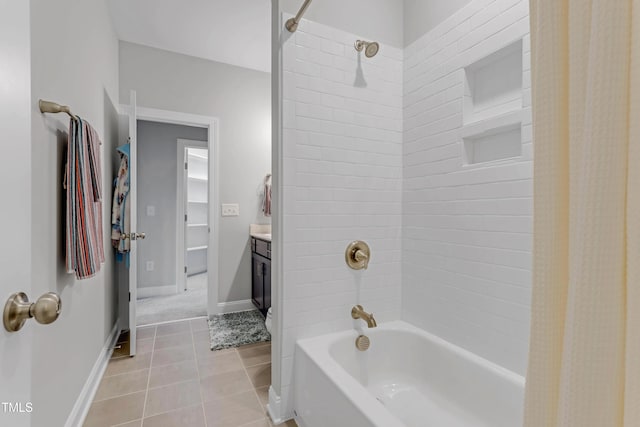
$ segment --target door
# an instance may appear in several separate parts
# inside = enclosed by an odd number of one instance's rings
[[[31,294],[31,178],[32,174],[31,159],[31,79],[30,58],[30,2],[2,0],[0,6],[0,72],[2,78],[0,85],[0,124],[3,140],[0,144],[0,158],[7,160],[0,169],[0,182],[11,184],[3,186],[3,199],[10,204],[10,208],[1,210],[0,216],[3,226],[3,239],[11,244],[0,245],[0,307],[3,308],[9,296],[16,292],[25,292],[31,301],[40,296]],[[19,332],[8,332],[0,325],[0,426],[26,427],[31,425],[31,411],[27,406],[31,398],[32,331],[34,320],[29,320]],[[35,141],[33,147],[39,147]]]
[[[137,235],[137,175],[136,171],[137,167],[137,114],[136,93],[133,89],[130,93],[130,103],[128,115],[128,120],[130,152],[129,165],[129,192],[128,201],[130,220],[130,247],[128,275],[129,294],[128,297],[129,313],[130,349],[130,356],[136,355],[136,312],[137,290]]]

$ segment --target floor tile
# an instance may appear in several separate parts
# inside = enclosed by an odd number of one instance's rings
[[[136,340],[150,339],[155,337],[156,330],[156,326],[144,326],[146,327],[141,327],[137,328],[136,333]]]
[[[145,409],[145,418],[154,415],[174,410],[183,408],[201,403],[200,391],[199,386],[199,382],[197,380],[174,384],[157,388],[149,389],[147,393],[147,399]]]
[[[123,424],[119,424],[113,427],[141,427],[142,425],[142,419],[138,419],[140,420],[137,420],[129,422]]]
[[[133,371],[146,369],[150,368],[152,353],[146,353],[144,354],[140,354],[133,357],[124,357],[112,359],[109,362],[104,375],[106,377],[113,375],[121,374]]]
[[[142,418],[144,405],[145,391],[105,400],[93,403],[85,420],[84,427],[97,427],[110,426],[124,423]]]
[[[153,356],[152,367],[154,367],[182,362],[183,361],[195,359],[194,351],[192,346],[188,346],[184,347],[175,347],[158,350],[153,351]]]
[[[240,347],[237,349],[243,363],[247,367],[271,362],[271,348],[270,344],[261,344],[259,345],[253,345]]]
[[[103,378],[101,382],[94,398],[94,401],[98,401],[115,397],[140,391],[146,390],[148,381],[149,371],[150,370],[146,369],[145,370],[135,371]]]
[[[191,328],[193,332],[204,331],[209,331],[208,323],[208,319],[207,318],[203,318],[201,319],[194,319],[190,321],[191,323]]]
[[[176,334],[180,333],[191,332],[190,325],[190,321],[179,321],[181,322],[176,322],[158,325],[157,327],[156,336],[163,336]]]
[[[252,422],[251,423],[242,425],[241,427],[271,427],[272,425],[266,417],[261,420]]]
[[[236,370],[242,370],[243,366],[240,358],[237,352],[227,352],[229,353],[224,353],[218,356],[214,356],[207,358],[198,358],[198,369],[200,378],[204,378],[208,376],[219,374]]]
[[[144,419],[143,423],[143,427],[205,427],[205,422],[203,408],[201,404],[188,407],[157,415]]]
[[[153,388],[185,381],[198,379],[198,369],[197,371],[195,360],[188,360],[183,362],[151,368],[151,371],[149,381],[149,388]]]
[[[255,421],[263,420],[265,417],[264,411],[253,391],[233,395],[212,401],[204,404],[207,427],[237,427]]]
[[[187,333],[182,333],[164,336],[157,336],[155,339],[155,345],[154,350],[159,350],[167,348],[176,347],[182,347],[193,346],[193,341],[191,332],[185,332]]]
[[[249,378],[254,387],[260,387],[267,386],[271,384],[271,363],[265,364],[246,368]]]
[[[260,401],[263,406],[268,404],[269,402],[269,391],[270,385],[266,385],[268,386],[258,387],[256,389],[256,394],[257,394]]]
[[[200,380],[201,384],[201,390],[203,402],[207,402],[240,392],[252,390],[253,387],[244,370],[238,370],[230,372],[206,377]]]

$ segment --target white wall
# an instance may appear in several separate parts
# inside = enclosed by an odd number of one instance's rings
[[[138,228],[146,233],[146,239],[137,247],[138,255],[138,288],[167,287],[176,286],[176,219],[177,181],[177,138],[201,141],[200,146],[207,147],[208,129],[138,120]],[[155,216],[147,216],[147,206],[155,206]],[[146,261],[154,261],[154,271],[146,271]]]
[[[369,59],[358,54],[352,46],[357,36],[311,21],[303,21],[297,32],[284,41],[283,170],[283,247],[284,279],[280,289],[283,293],[282,373],[279,379],[284,415],[292,415],[290,392],[295,340],[328,332],[363,326],[363,322],[350,319],[352,305],[362,304],[366,310],[373,311],[380,322],[398,319],[400,315],[401,186],[402,182],[402,50],[382,44],[377,57]],[[369,243],[372,253],[368,271],[355,271],[347,268],[343,252],[352,240],[363,240]]]
[[[376,41],[400,48],[403,48],[403,0],[316,0],[311,3],[304,16],[305,19],[320,23]],[[282,11],[295,16],[305,0],[280,0]]]
[[[531,285],[532,215],[532,149],[530,95],[530,69],[528,4],[526,0],[474,0],[405,49],[404,76],[403,283],[403,319],[520,374],[525,374],[528,347]],[[522,121],[522,156],[514,159],[468,166],[464,164],[461,137],[471,126],[463,127],[463,98],[466,94],[464,67],[518,40],[523,39],[522,110],[516,110]],[[491,126],[492,120],[484,118],[476,126]],[[496,73],[497,82],[503,75]]]
[[[403,34],[404,46],[408,46],[426,33],[430,31],[461,8],[470,2],[470,0],[403,0],[404,6]]]
[[[118,95],[118,43],[111,25],[105,0],[70,1],[31,0],[32,81],[31,85],[32,131],[32,290],[29,297],[34,300],[47,291],[60,293],[62,300],[62,311],[59,319],[52,325],[44,326],[31,322],[34,335],[32,380],[33,400],[32,426],[63,426],[116,320],[117,295],[113,280],[113,253],[110,249],[110,230],[111,186],[118,132],[117,113],[114,106]],[[64,270],[64,196],[62,186],[64,157],[69,121],[64,115],[41,115],[37,108],[38,98],[69,104],[74,112],[90,122],[103,140],[102,151],[104,194],[103,210],[106,262],[97,276],[89,280],[77,281]]]
[[[220,218],[220,273],[219,302],[225,302],[249,299],[251,294],[251,269],[249,239],[249,224],[254,223],[269,223],[270,219],[263,216],[260,210],[259,190],[264,181],[265,174],[271,171],[271,137],[270,74],[133,44],[120,42],[120,102],[128,104],[129,90],[136,89],[139,106],[215,117],[219,118],[220,203],[239,203],[241,216]],[[212,206],[218,213],[221,208]]]

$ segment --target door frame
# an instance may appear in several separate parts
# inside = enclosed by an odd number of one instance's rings
[[[207,259],[208,280],[207,293],[207,312],[210,317],[218,312],[218,293],[220,278],[219,259],[220,255],[219,248],[219,207],[219,119],[215,117],[178,112],[137,106],[137,120],[141,120],[161,123],[182,125],[207,129],[208,135],[207,142],[209,153],[208,169],[209,183],[209,225],[210,229]],[[120,112],[126,115],[130,106],[121,104]]]
[[[186,281],[187,275],[185,267],[187,266],[187,258],[186,235],[185,231],[186,223],[183,218],[187,211],[188,196],[185,199],[188,176],[184,168],[186,149],[191,148],[203,149],[204,146],[193,144],[200,141],[179,138],[177,141],[177,173],[176,180],[177,186],[182,186],[182,192],[178,187],[176,202],[176,280],[178,292],[184,292],[186,288]],[[210,203],[207,199],[207,218],[209,221],[211,214]],[[208,178],[207,186],[209,189],[210,181]],[[207,267],[209,266],[207,260]]]

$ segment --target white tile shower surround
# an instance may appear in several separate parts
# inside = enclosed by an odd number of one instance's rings
[[[473,0],[458,12],[405,49],[404,63],[403,224],[402,315],[403,319],[523,376],[527,361],[530,308],[532,228],[532,147],[528,1],[512,0]],[[465,93],[465,68],[518,40],[522,40],[522,108],[514,113],[522,119],[522,157],[472,165],[464,165],[462,138],[464,117],[462,100]],[[483,117],[475,126],[491,126],[491,119]]]
[[[402,112],[402,50],[384,44],[375,58],[359,57],[352,44],[361,37],[305,20],[300,24],[299,29],[284,42],[283,57],[284,127],[283,131],[284,167],[284,285],[282,390],[283,414],[292,415],[290,392],[294,347],[297,339],[363,325],[349,318],[351,307],[358,302],[375,314],[378,321],[399,320],[401,303],[401,262]],[[355,272],[347,268],[344,261],[344,250],[349,242],[357,239],[368,241],[372,251],[372,260],[368,270]]]

